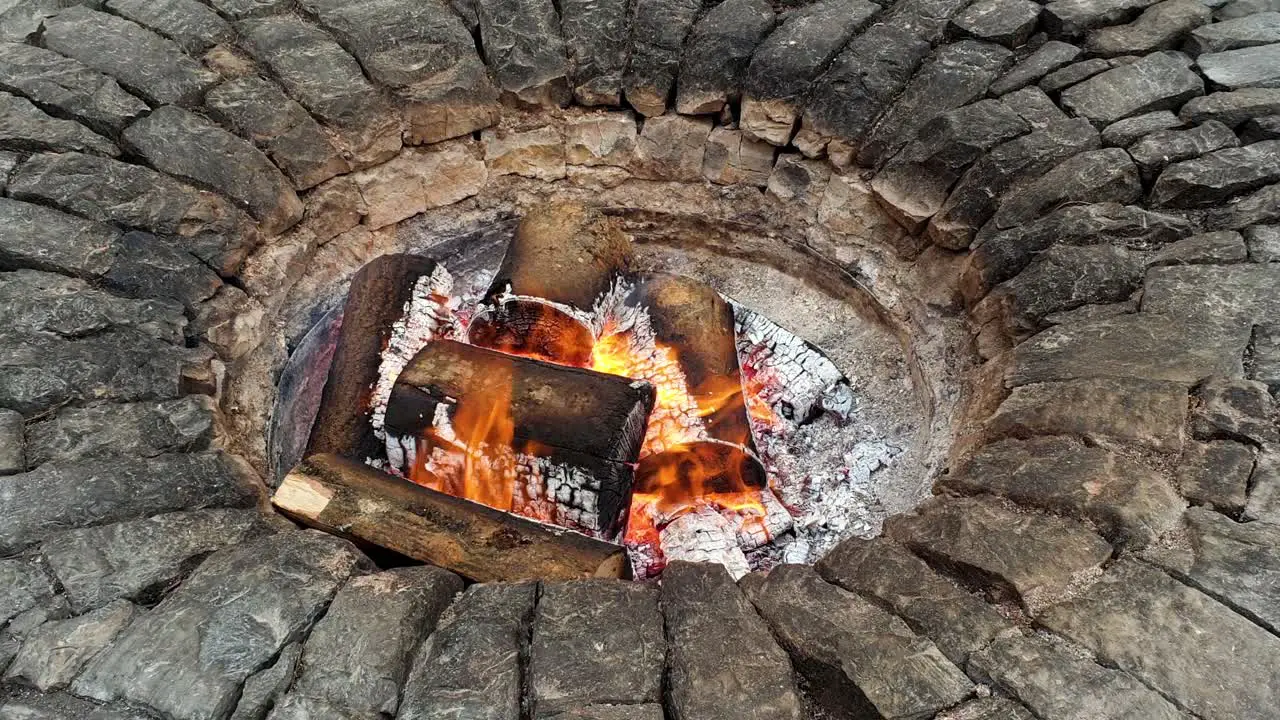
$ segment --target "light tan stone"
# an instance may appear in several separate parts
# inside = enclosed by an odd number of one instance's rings
[[[547,126],[525,132],[505,132],[501,130],[486,130],[482,136],[486,164],[490,173],[496,176],[512,174],[547,181],[563,179],[566,175],[565,144],[559,131],[553,127]]]
[[[701,180],[705,143],[712,130],[712,121],[708,118],[695,118],[676,115],[664,115],[646,120],[637,143],[635,170],[636,176],[648,179],[693,182]]]
[[[757,100],[746,96],[742,103],[740,127],[744,135],[752,139],[769,143],[778,146],[785,146],[790,139],[798,117],[797,111],[789,102],[782,100]]]
[[[703,163],[703,174],[714,183],[725,185],[751,185],[762,187],[767,185],[772,168],[775,148],[769,144],[745,138],[740,131],[717,126],[711,133],[706,144]]]
[[[572,165],[625,167],[634,160],[637,138],[637,127],[634,118],[628,113],[611,112],[572,117],[566,121],[564,128],[566,162]]]

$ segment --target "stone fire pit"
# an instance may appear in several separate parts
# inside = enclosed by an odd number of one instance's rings
[[[10,0],[0,10],[0,720],[330,720],[670,720],[1183,718],[1265,720],[1280,706],[1280,200],[1280,47],[1275,8],[1259,0],[1072,0],[726,1],[366,0]],[[803,433],[851,491],[795,522],[840,530],[836,547],[735,580],[717,564],[670,562],[659,582],[601,578],[484,583],[293,523],[267,502],[304,450],[306,403],[320,394],[338,326],[333,322],[352,276],[377,257],[405,253],[442,262],[459,278],[495,265],[520,219],[545,202],[577,202],[615,223],[649,270],[690,275],[825,352],[851,383],[856,435],[840,452]]]

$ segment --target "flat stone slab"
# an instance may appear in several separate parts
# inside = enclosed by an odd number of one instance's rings
[[[1197,590],[1186,587],[1165,573],[1133,560],[1122,560],[1111,567],[1098,582],[1081,596],[1045,611],[1037,620],[1045,626],[1094,652],[1102,662],[1130,673],[1154,689],[1203,718],[1266,718],[1280,700],[1280,688],[1275,681],[1275,658],[1280,656],[1280,639]],[[1232,679],[1229,683],[1203,682],[1205,668],[1212,668],[1220,677]]]
[[[113,143],[74,121],[59,119],[46,114],[26,99],[0,91],[0,149],[29,152],[36,151],[53,151],[57,152],[78,151],[92,152],[108,156],[116,156],[120,151]]]
[[[995,608],[932,570],[928,565],[901,545],[885,537],[868,540],[852,537],[843,541],[819,561],[815,569],[829,582],[864,596],[872,596],[885,603],[915,631],[931,639],[948,658],[959,667],[963,667],[973,652],[985,646],[1011,624]]]
[[[1232,130],[1218,121],[1209,120],[1194,128],[1183,130],[1166,130],[1153,132],[1129,147],[1129,152],[1140,168],[1144,178],[1149,181],[1157,176],[1168,164],[1194,159],[1208,153],[1226,148],[1237,147],[1241,142]]]
[[[92,657],[105,648],[139,613],[139,608],[126,601],[121,600],[76,618],[46,622],[27,635],[20,650],[5,673],[4,679],[30,685],[44,692],[65,688]]]
[[[1155,253],[1148,262],[1152,266],[1205,264],[1229,264],[1248,260],[1247,248],[1240,233],[1229,231],[1219,231],[1195,235],[1173,243]]]
[[[1275,318],[1280,311],[1280,265],[1252,263],[1229,266],[1190,266],[1153,268],[1147,275],[1142,305],[1144,311],[1204,318],[1215,318],[1250,323]]]
[[[632,28],[630,54],[627,69],[623,77],[623,92],[628,103],[644,116],[651,117],[663,114],[678,72],[682,47],[701,9],[699,0],[636,0],[632,10]]]
[[[1089,119],[1100,127],[1131,116],[1159,110],[1175,110],[1191,99],[1204,94],[1204,81],[1187,67],[1187,60],[1167,53],[1153,53],[1131,64],[1119,66],[1062,91],[1061,102],[1065,109]]]
[[[1270,140],[1242,147],[1231,147],[1206,154],[1199,158],[1173,164],[1161,173],[1152,190],[1151,200],[1154,205],[1185,208],[1210,207],[1221,203],[1229,198],[1280,180],[1280,140]]]
[[[17,270],[0,274],[0,325],[16,332],[53,334],[69,340],[116,328],[131,328],[145,335],[169,344],[182,345],[186,323],[181,304],[170,300],[134,299],[123,298],[98,289],[83,280],[35,270]]]
[[[185,455],[166,455],[149,459],[94,460],[60,465],[50,464],[28,473],[11,476],[4,480],[6,492],[0,496],[0,510],[8,520],[0,529],[0,551],[11,552],[48,539],[65,529],[112,523],[172,511],[213,507],[242,507],[251,505],[257,500],[257,488],[238,464],[219,452]]]
[[[666,678],[668,700],[676,716],[714,720],[799,720],[802,716],[802,703],[793,682],[790,660],[771,635],[768,625],[760,618],[724,568],[716,564],[673,561],[663,572],[661,604],[669,647]]]
[[[774,8],[764,0],[726,0],[708,11],[695,23],[685,43],[678,77],[675,107],[681,114],[712,114],[720,112],[730,101],[736,101],[740,96],[746,72],[755,48],[775,26]]]
[[[1229,92],[1216,92],[1190,101],[1179,111],[1179,115],[1184,121],[1194,123],[1210,120],[1217,120],[1230,127],[1235,128],[1248,120],[1280,113],[1280,89],[1264,88],[1248,88]]]
[[[951,29],[958,35],[1001,44],[1014,49],[1025,44],[1034,30],[1041,12],[1041,5],[1027,0],[981,0],[967,7],[951,20]]]
[[[1223,512],[1237,514],[1244,510],[1247,500],[1250,477],[1255,465],[1255,452],[1251,447],[1238,442],[1218,440],[1207,442],[1190,442],[1180,458],[1175,474],[1175,479],[1183,495],[1197,504],[1209,504]]]
[[[703,175],[713,183],[725,185],[752,185],[765,188],[771,174],[776,148],[769,144],[747,138],[739,131],[718,127],[713,129],[706,144],[703,165]]]
[[[1190,720],[1188,716],[1167,700],[1124,672],[1103,667],[1079,655],[1072,649],[1037,635],[1012,635],[996,639],[990,646],[975,654],[971,663],[971,671],[1015,696],[1040,717],[1104,717],[1115,720]]]
[[[42,107],[53,108],[100,133],[117,133],[148,109],[146,103],[122,89],[113,78],[98,72],[79,62],[51,51],[25,44],[0,42],[0,86],[17,92]]]
[[[1250,494],[1243,517],[1247,519],[1266,521],[1280,526],[1280,453],[1270,452],[1263,452],[1258,455],[1250,481]]]
[[[1005,497],[1018,504],[1091,521],[1113,543],[1140,548],[1176,526],[1186,503],[1160,473],[1135,461],[1100,448],[1085,446],[1062,437],[1043,437],[1026,440],[1005,440],[985,446],[965,463],[940,479],[938,485],[948,490],[969,494],[989,493]]]
[[[7,720],[149,720],[149,718],[139,711],[116,707],[104,707],[61,693],[38,695],[29,693],[18,697],[0,700],[0,718]]]
[[[1127,152],[1115,147],[1083,152],[1060,162],[1041,176],[1022,187],[1013,189],[1004,196],[993,219],[996,229],[1006,229],[1032,221],[1063,205],[1078,203],[1102,203],[1111,202],[1126,204],[1137,202],[1142,196],[1143,190],[1137,167]]]
[[[627,68],[631,30],[631,20],[627,0],[562,0],[559,7],[574,99],[579,105],[590,106],[600,105],[621,106],[623,75]]]
[[[551,0],[478,0],[480,36],[486,62],[501,89],[521,103],[539,106],[564,106],[571,100],[566,50],[560,27],[560,20]]]
[[[1271,44],[1200,55],[1196,62],[1202,73],[1212,82],[1229,90],[1253,87],[1270,88],[1280,87],[1280,42]]]
[[[55,415],[32,422],[26,429],[28,459],[32,466],[55,461],[66,461],[121,455],[151,457],[169,452],[188,452],[206,449],[212,437],[214,403],[208,396],[193,395],[169,401],[101,405],[82,408],[64,408]]]
[[[402,720],[436,720],[440,718],[476,718],[486,720],[521,720],[522,672],[521,652],[532,624],[537,587],[534,583],[473,584],[442,615],[434,632],[422,645],[404,686],[398,717]]]
[[[544,584],[536,610],[529,662],[530,693],[534,718],[548,718],[565,711],[593,704],[630,704],[659,703],[666,645],[656,588],[625,581],[584,580]]]
[[[1169,110],[1159,110],[1120,120],[1107,126],[1101,133],[1103,145],[1110,147],[1129,147],[1146,135],[1163,130],[1181,128],[1186,124],[1179,117]]]
[[[1226,51],[1280,42],[1280,12],[1273,11],[1254,14],[1226,20],[1196,28],[1192,32],[1187,44],[1188,51],[1196,55]]]
[[[44,604],[48,603],[55,594],[55,590],[52,580],[47,571],[47,567],[39,557],[23,557],[10,559],[0,560],[0,592],[0,623],[8,624],[11,620],[23,613]]]
[[[75,694],[105,701],[121,699],[155,709],[172,718],[184,720],[216,720],[233,712],[243,681],[267,665],[278,652],[318,617],[339,587],[365,560],[350,543],[316,531],[295,531],[269,536],[216,553],[158,606],[129,626],[106,651],[96,656],[72,687]]]
[[[209,509],[172,513],[96,527],[65,531],[51,535],[40,546],[40,555],[47,559],[51,571],[61,584],[74,612],[85,612],[122,598],[146,603],[155,599],[192,569],[209,553],[247,538],[257,531],[257,515],[248,509]]]
[[[23,415],[15,411],[5,409],[0,411],[0,475],[10,475],[24,471],[27,467],[25,443],[25,432]]]
[[[1191,427],[1193,434],[1202,439],[1221,437],[1246,440],[1259,445],[1280,442],[1280,428],[1275,421],[1277,406],[1265,383],[1243,379],[1211,378],[1196,389],[1197,404],[1191,412]]]
[[[745,592],[790,655],[797,670],[808,679],[814,699],[836,712],[895,719],[927,717],[960,701],[973,690],[969,680],[929,640],[916,636],[904,622],[857,595],[824,582],[810,566],[779,565],[763,578],[752,574],[742,580]]]
[[[216,45],[233,42],[235,36],[230,24],[224,20],[211,8],[197,0],[109,0],[104,6],[111,12],[146,27],[171,40],[188,53],[198,56]]]
[[[1137,15],[1146,7],[1156,4],[1160,0],[1056,0],[1047,4],[1043,16],[1043,23],[1047,31],[1052,35],[1069,37],[1079,35],[1090,29],[1119,24]]]
[[[1030,85],[1074,62],[1082,52],[1080,48],[1074,45],[1055,40],[1050,40],[1020,61],[991,85],[990,94],[997,97]]]
[[[1086,48],[1099,56],[1110,57],[1125,55],[1144,55],[1155,51],[1175,49],[1190,31],[1210,22],[1212,13],[1211,9],[1197,0],[1165,0],[1148,8],[1134,21],[1126,25],[1102,28],[1089,32]]]
[[[701,181],[707,140],[712,129],[712,120],[670,114],[646,120],[637,140],[635,158],[631,169],[636,176],[648,179],[693,182]]]

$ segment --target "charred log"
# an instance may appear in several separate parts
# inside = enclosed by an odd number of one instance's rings
[[[273,497],[273,505],[303,524],[397,552],[413,559],[438,565],[478,582],[507,581],[527,579],[559,580],[586,577],[628,577],[629,567],[622,547],[569,532],[559,531],[478,504],[415,485],[359,463],[329,454],[311,456],[287,475]]]

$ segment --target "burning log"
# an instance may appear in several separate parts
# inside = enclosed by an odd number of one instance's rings
[[[277,508],[306,525],[398,552],[413,559],[438,565],[478,582],[532,579],[559,580],[586,577],[625,578],[629,568],[623,548],[567,531],[560,531],[402,480],[359,463],[329,454],[311,455],[286,476],[271,500]]]
[[[629,267],[632,257],[630,244],[612,220],[575,202],[560,202],[537,207],[523,218],[481,307],[470,324],[469,339],[475,345],[579,367],[590,365],[595,336],[591,317],[597,300],[611,287],[618,275]]]
[[[430,342],[402,371],[393,388],[386,415],[389,458],[402,458],[409,479],[458,496],[606,538],[619,530],[630,500],[634,463],[638,457],[655,395],[651,385],[621,377],[519,357],[451,341]]]

